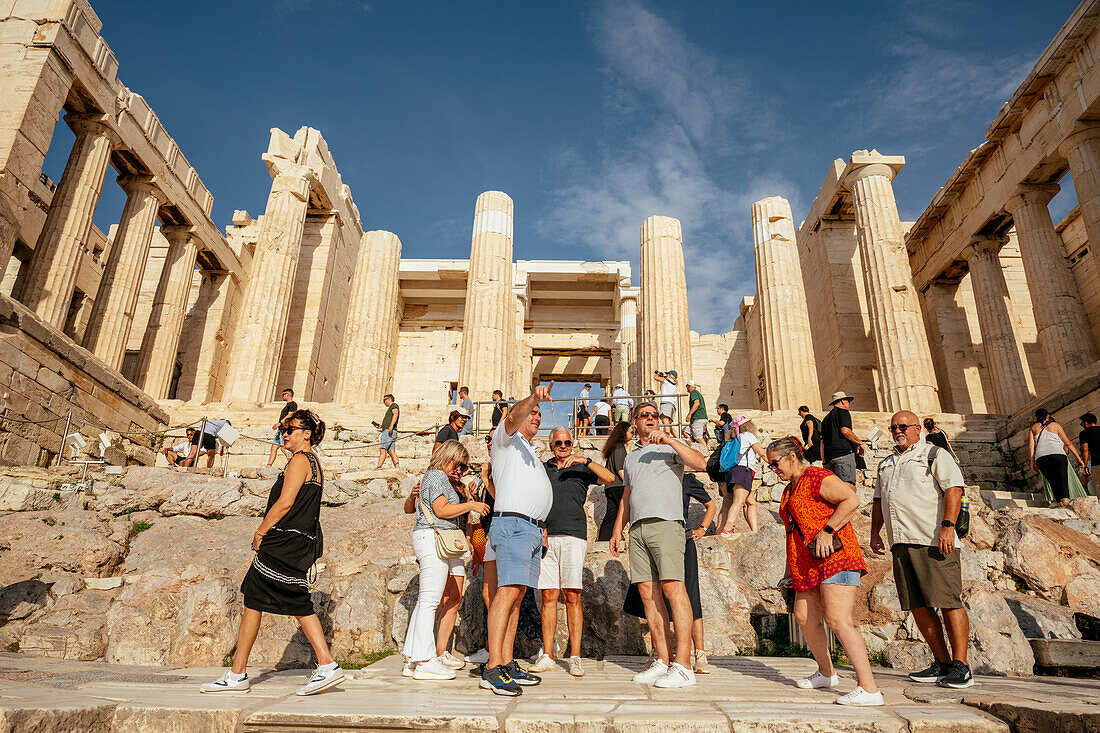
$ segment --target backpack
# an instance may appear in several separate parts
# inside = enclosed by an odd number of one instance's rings
[[[720,445],[712,452],[707,461],[706,472],[710,479],[718,483],[725,481],[725,476],[720,466],[720,462],[723,446]]]
[[[741,445],[740,436],[727,440],[725,444],[721,447],[720,462],[720,468],[723,472],[728,471],[739,463],[741,455]]]

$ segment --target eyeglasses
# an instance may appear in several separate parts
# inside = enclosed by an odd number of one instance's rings
[[[297,430],[305,430],[301,426],[289,425],[285,425],[280,427],[281,434],[285,436],[290,435]]]
[[[918,424],[914,424],[910,425],[904,424],[892,424],[888,427],[890,432],[903,432],[909,429],[914,427],[918,428],[921,426]]]
[[[571,440],[562,441],[553,441],[552,446],[555,447],[571,447],[573,444]]]
[[[469,467],[467,463],[459,461],[454,462],[454,467],[459,470],[460,473],[465,473]]]
[[[780,458],[773,461],[767,463],[768,467],[774,472],[777,471],[779,463],[782,459]]]

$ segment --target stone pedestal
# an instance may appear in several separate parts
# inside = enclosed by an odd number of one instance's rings
[[[1051,385],[1056,388],[1096,361],[1096,354],[1075,282],[1066,262],[1064,246],[1054,227],[1047,205],[1059,189],[1053,185],[1022,185],[1005,204],[1015,223],[1026,277],[1033,305],[1039,342],[1047,362]]]
[[[104,269],[87,329],[82,344],[98,356],[111,368],[121,370],[131,327],[149,254],[150,245],[159,209],[164,199],[151,177],[120,177],[119,182],[128,196]]]
[[[335,401],[342,403],[378,403],[391,388],[393,378],[391,360],[399,325],[398,298],[401,242],[395,234],[385,231],[371,231],[362,235],[347,315],[345,337]]]
[[[44,224],[35,247],[21,291],[21,300],[42,319],[61,330],[64,326],[76,280],[81,254],[87,242],[109,162],[111,150],[120,141],[102,116],[73,116],[68,118],[76,137],[64,172],[56,189]]]
[[[513,274],[512,246],[513,240],[513,202],[505,193],[495,191],[481,193],[476,201],[469,272],[467,284],[459,374],[460,385],[468,386],[473,401],[489,400],[493,389],[506,389],[508,380],[515,336],[512,322],[515,312],[512,286]]]
[[[767,410],[796,410],[802,404],[818,409],[819,389],[806,298],[790,206],[782,197],[769,197],[753,204],[752,213],[757,291],[754,303],[759,312],[764,360]]]
[[[1078,201],[1079,209],[1087,232],[1094,269],[1100,273],[1100,124],[1093,122],[1083,123],[1069,135],[1059,148],[1059,152],[1067,158]]]
[[[622,295],[619,308],[620,328],[619,338],[620,346],[620,371],[619,380],[630,394],[642,394],[645,388],[639,379],[637,322],[638,316],[638,296],[634,293]]]
[[[275,382],[281,357],[303,230],[313,178],[311,172],[303,166],[291,165],[278,172],[274,180],[260,229],[247,285],[243,299],[230,362],[225,395],[226,401],[267,402],[275,397]]]
[[[191,227],[163,227],[161,231],[169,243],[161,275],[155,292],[148,326],[143,338],[136,371],[139,386],[154,399],[166,399],[176,363],[180,338],[186,314],[186,307],[194,276],[197,253],[196,241]]]
[[[877,350],[883,400],[886,411],[909,410],[921,414],[940,411],[927,336],[910,268],[892,185],[895,170],[888,165],[873,163],[854,167],[845,180],[846,187],[851,191],[872,336]]]
[[[1011,415],[1032,397],[1027,384],[1019,342],[1012,327],[1009,293],[998,254],[1004,240],[999,238],[976,238],[971,244],[966,253],[975,295],[974,299],[995,403],[990,410]]]
[[[655,370],[675,370],[679,373],[678,388],[681,392],[692,371],[689,318],[682,241],[681,223],[676,219],[662,216],[652,216],[645,221],[641,229],[640,286],[641,329],[639,342],[641,369],[639,376],[643,390],[652,386],[652,375]]]

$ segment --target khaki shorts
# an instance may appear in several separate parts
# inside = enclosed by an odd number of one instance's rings
[[[957,548],[946,557],[940,553],[938,547],[908,544],[897,544],[892,547],[893,571],[901,608],[908,611],[917,608],[954,609],[963,607],[961,596],[962,587],[960,553]]]
[[[546,555],[541,559],[538,583],[538,589],[581,589],[583,585],[583,573],[588,540],[575,537],[554,535],[548,538],[548,547]]]
[[[664,580],[685,581],[685,567],[684,563],[686,538],[683,524],[676,521],[651,518],[640,520],[632,525],[629,532],[629,562],[631,583],[650,582]]]

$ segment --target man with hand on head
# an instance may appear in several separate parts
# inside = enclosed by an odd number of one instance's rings
[[[634,409],[634,421],[640,447],[628,455],[624,463],[624,492],[610,542],[610,552],[617,558],[623,527],[630,525],[629,562],[631,582],[636,583],[643,603],[654,649],[659,657],[648,669],[634,676],[634,681],[659,687],[684,687],[696,684],[691,662],[693,614],[685,583],[685,520],[683,506],[683,477],[685,468],[696,471],[706,470],[707,457],[659,428],[660,412],[652,402],[643,402]],[[674,659],[670,653],[669,607],[676,632],[676,653]]]

